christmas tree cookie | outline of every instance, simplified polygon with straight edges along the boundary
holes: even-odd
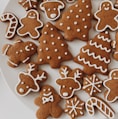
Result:
[[[87,74],[90,75],[97,72],[97,73],[106,74],[108,73],[108,66],[111,61],[110,57],[111,49],[111,41],[109,33],[106,31],[107,32],[103,32],[95,36],[95,38],[89,41],[86,46],[82,47],[80,51],[79,55],[76,56],[74,60],[78,63],[84,66],[84,67],[83,71]]]
[[[90,38],[88,38],[89,36],[89,31],[91,27],[91,22],[92,16],[91,11],[92,7],[91,4],[91,0],[79,0],[76,2],[77,3],[73,5],[68,8],[67,11],[64,12],[61,19],[58,20],[55,25],[58,29],[64,32],[64,36],[67,40],[71,41],[77,38],[77,39],[81,40],[86,41]]]
[[[72,59],[72,55],[71,54],[68,50],[68,46],[65,42],[63,37],[58,31],[51,23],[47,23],[42,30],[42,35],[39,39],[40,44],[38,50],[38,63],[41,64],[51,64],[49,65],[53,68],[57,68],[60,67],[60,63],[63,61],[70,60]]]

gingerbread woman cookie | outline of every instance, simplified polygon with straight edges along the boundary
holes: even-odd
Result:
[[[52,86],[46,85],[42,87],[39,94],[40,94],[38,98],[35,99],[35,104],[40,107],[37,112],[36,114],[38,119],[46,119],[50,116],[54,117],[52,118],[57,118],[61,116],[59,115],[61,115],[63,111],[61,107],[59,105],[59,101],[60,103],[61,99],[60,97]]]
[[[118,10],[114,8],[114,7],[111,1],[109,0],[103,0],[100,5],[100,7],[98,11],[94,14],[95,17],[98,21],[96,25],[96,29],[98,32],[102,32],[106,30],[108,28],[113,31],[117,30],[118,28],[118,18],[117,20],[118,14]]]
[[[17,32],[19,36],[23,36],[24,37],[28,35],[33,39],[38,39],[40,36],[40,34],[38,30],[43,27],[43,23],[39,20],[39,14],[36,10],[32,9],[28,11],[25,17],[21,18],[20,21],[20,25],[22,25],[18,28]]]
[[[108,102],[116,102],[114,101],[118,100],[118,69],[115,69],[111,70],[109,74],[109,78],[108,79],[104,81],[104,85],[107,89],[107,91],[105,93],[105,97]]]
[[[38,4],[38,0],[19,0],[19,4],[23,6],[24,7],[26,11],[32,9],[37,9]]]
[[[9,21],[9,23],[6,34],[5,35],[5,36],[7,39],[11,39],[15,36],[18,25],[18,21],[17,17],[12,13],[9,12],[2,14],[0,18],[0,19],[2,22],[6,22]]]
[[[29,41],[25,42],[24,42],[21,40],[17,40],[13,45],[9,44],[6,44],[3,48],[3,54],[8,56],[9,57],[8,64],[9,66],[14,67],[19,67],[17,66],[21,63],[28,63],[30,60],[32,55],[34,55],[37,51],[37,47],[34,43]]]
[[[60,96],[65,99],[69,99],[70,98],[74,95],[75,91],[77,91],[81,89],[81,85],[79,81],[79,80],[83,78],[83,72],[79,69],[78,68],[73,70],[72,70],[67,66],[61,66],[60,71],[59,71],[62,78],[57,79],[56,82],[59,86],[60,90]]]
[[[38,69],[38,64],[34,63],[29,63],[27,66],[27,72],[20,72],[19,75],[19,81],[16,87],[16,89],[17,93],[21,96],[25,96],[29,94],[31,91],[34,92],[38,92],[40,89],[40,85],[39,87],[40,83],[41,83],[47,80],[47,73],[45,71],[39,70]]]
[[[43,1],[40,5],[41,10],[45,12],[47,19],[52,20],[57,20],[60,16],[60,11],[62,8],[63,10],[65,6],[63,2],[58,0],[43,0]]]

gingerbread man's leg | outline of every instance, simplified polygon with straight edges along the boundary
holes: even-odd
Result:
[[[18,60],[11,58],[8,60],[8,65],[12,67],[18,67],[18,66],[20,62]]]
[[[101,20],[99,24],[97,26],[98,31],[99,30],[103,30],[106,26],[106,22],[103,21],[105,20]]]
[[[38,31],[37,30],[34,30],[30,31],[30,37],[33,38],[38,38],[40,35]]]
[[[19,28],[17,32],[19,32],[17,33],[22,35],[27,33],[27,28],[26,30],[25,26],[23,26]]]
[[[112,29],[116,29],[118,25],[118,21],[117,23],[115,20],[112,20],[112,22],[109,22],[109,26],[110,25]]]
[[[45,109],[42,109],[42,108],[38,110],[36,114],[38,119],[47,119],[49,115],[49,114],[48,110],[46,113]]]

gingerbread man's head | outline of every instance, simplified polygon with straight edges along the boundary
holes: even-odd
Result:
[[[36,14],[38,13],[34,10],[29,10],[27,14],[27,18],[34,19],[35,19],[39,18],[39,14]]]
[[[114,79],[112,80],[118,79],[118,69],[113,69],[115,70],[112,70],[109,74],[110,79]]]
[[[101,9],[106,11],[111,10],[113,6],[112,5],[110,1],[104,1],[106,2],[102,2],[101,7]]]

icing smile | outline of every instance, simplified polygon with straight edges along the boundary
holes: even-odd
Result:
[[[110,9],[109,7],[105,7],[104,10],[107,11]]]
[[[43,92],[43,96],[47,96],[46,97],[51,95],[53,93],[51,92],[47,93],[48,94],[44,93]]]

